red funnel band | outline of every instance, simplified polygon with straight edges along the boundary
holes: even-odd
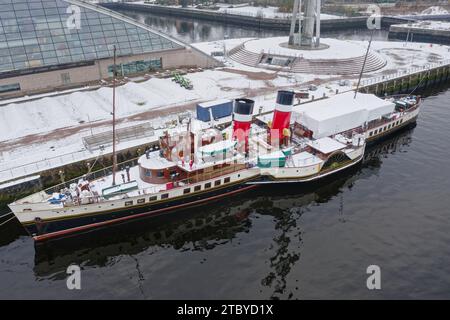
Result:
[[[250,130],[251,122],[243,122],[237,121],[235,118],[233,125],[233,138],[235,138],[239,141],[247,141],[248,139],[248,134]]]
[[[272,129],[278,129],[281,133],[285,128],[289,128],[290,124],[291,112],[283,112],[276,110],[275,109],[274,113],[272,125]]]

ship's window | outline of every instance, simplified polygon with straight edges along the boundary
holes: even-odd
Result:
[[[400,125],[403,121],[403,120],[402,118],[400,121]]]
[[[400,124],[399,123],[399,121],[396,121],[396,125]]]
[[[187,194],[190,193],[191,189],[189,188],[187,188],[183,190],[183,194]]]
[[[373,131],[372,130],[369,134],[369,136],[372,136],[373,135]]]
[[[383,129],[383,131],[386,131],[387,127],[385,126]]]
[[[150,198],[149,196],[149,201],[156,201],[157,200],[157,196],[151,196]]]
[[[201,185],[198,185],[194,187],[194,191],[200,191],[201,189]]]
[[[221,184],[221,180],[216,180],[214,183],[215,186],[219,186]]]
[[[137,202],[139,204],[145,203],[145,199],[143,197],[142,199],[138,199]]]
[[[210,183],[206,183],[204,187],[205,189],[210,188],[211,188],[211,183],[209,182]]]
[[[374,134],[378,134],[377,133],[378,130],[375,130],[374,133]]]
[[[164,177],[164,172],[162,171],[158,171],[157,173],[157,177]]]
[[[166,199],[170,196],[168,195],[170,194],[166,193],[161,195],[161,199]]]
[[[129,206],[133,205],[133,201],[126,201],[125,204],[125,206]]]
[[[150,177],[152,176],[151,170],[146,169],[145,172],[145,176]]]
[[[229,178],[231,177],[228,177],[224,179],[224,183],[229,183],[231,179]]]
[[[32,211],[32,209],[30,208],[26,208],[22,210],[24,211],[22,212],[28,211]]]
[[[238,174],[238,178],[240,178],[240,174]]]

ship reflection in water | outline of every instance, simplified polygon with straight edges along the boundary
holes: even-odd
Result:
[[[312,207],[319,206],[337,197],[338,207],[338,222],[345,223],[345,203],[342,194],[345,190],[351,190],[355,182],[377,174],[382,168],[383,158],[409,147],[413,129],[409,129],[368,149],[364,160],[359,166],[305,188],[298,185],[280,188],[271,186],[264,187],[212,204],[157,217],[135,221],[63,239],[36,244],[34,273],[38,280],[66,280],[66,268],[71,264],[79,264],[83,270],[109,268],[126,274],[122,275],[112,274],[110,280],[116,283],[121,276],[134,278],[140,293],[145,298],[203,298],[237,298],[251,296],[265,298],[291,298],[297,296],[296,291],[301,289],[295,281],[288,281],[291,271],[302,259],[303,235],[302,216],[310,212]],[[211,287],[219,283],[225,288],[217,288],[217,293],[201,293],[193,296],[196,286],[199,290],[208,284],[199,285],[197,276],[188,277],[189,270],[201,268],[204,276],[203,282],[211,281]],[[228,296],[232,290],[226,287],[226,278],[232,279],[237,288],[240,275],[239,269],[246,274],[246,283],[254,283],[247,294],[243,292],[234,296]],[[151,289],[156,279],[168,286],[169,281],[176,293],[158,293]],[[113,267],[122,264],[127,260],[127,268]],[[232,252],[244,246],[238,255]],[[249,273],[260,279],[248,279]],[[254,236],[252,228],[258,229],[258,234]],[[249,291],[255,291],[255,287],[259,288],[253,296]],[[259,267],[251,265],[257,260]],[[226,270],[229,265],[235,266],[230,270]],[[219,278],[212,281],[211,275]],[[248,268],[255,268],[254,273]]]

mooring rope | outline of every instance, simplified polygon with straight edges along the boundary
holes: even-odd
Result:
[[[17,217],[14,216],[5,221],[0,224],[0,227],[4,225],[10,221],[11,221]]]
[[[0,219],[9,215],[13,214],[13,212],[9,212],[3,215],[0,215]]]
[[[417,89],[422,82],[425,77],[423,77],[419,82],[417,85],[409,94],[410,95]]]

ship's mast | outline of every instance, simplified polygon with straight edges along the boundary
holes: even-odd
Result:
[[[359,88],[361,80],[364,70],[369,52],[375,29],[372,29],[372,31],[367,49],[364,59],[363,63],[358,80],[357,86],[355,90],[354,100],[356,98]]]
[[[113,71],[113,99],[112,97],[113,111],[112,113],[113,117],[113,124],[112,122],[113,130],[113,144],[112,142],[113,150],[113,162],[112,171],[113,177],[112,186],[116,185],[115,177],[116,175],[117,164],[116,147],[116,142],[115,121],[115,114],[116,116],[115,107],[115,96],[116,76],[117,72],[116,65],[116,47],[114,44],[113,51],[114,54],[113,59],[113,66],[114,64]]]

